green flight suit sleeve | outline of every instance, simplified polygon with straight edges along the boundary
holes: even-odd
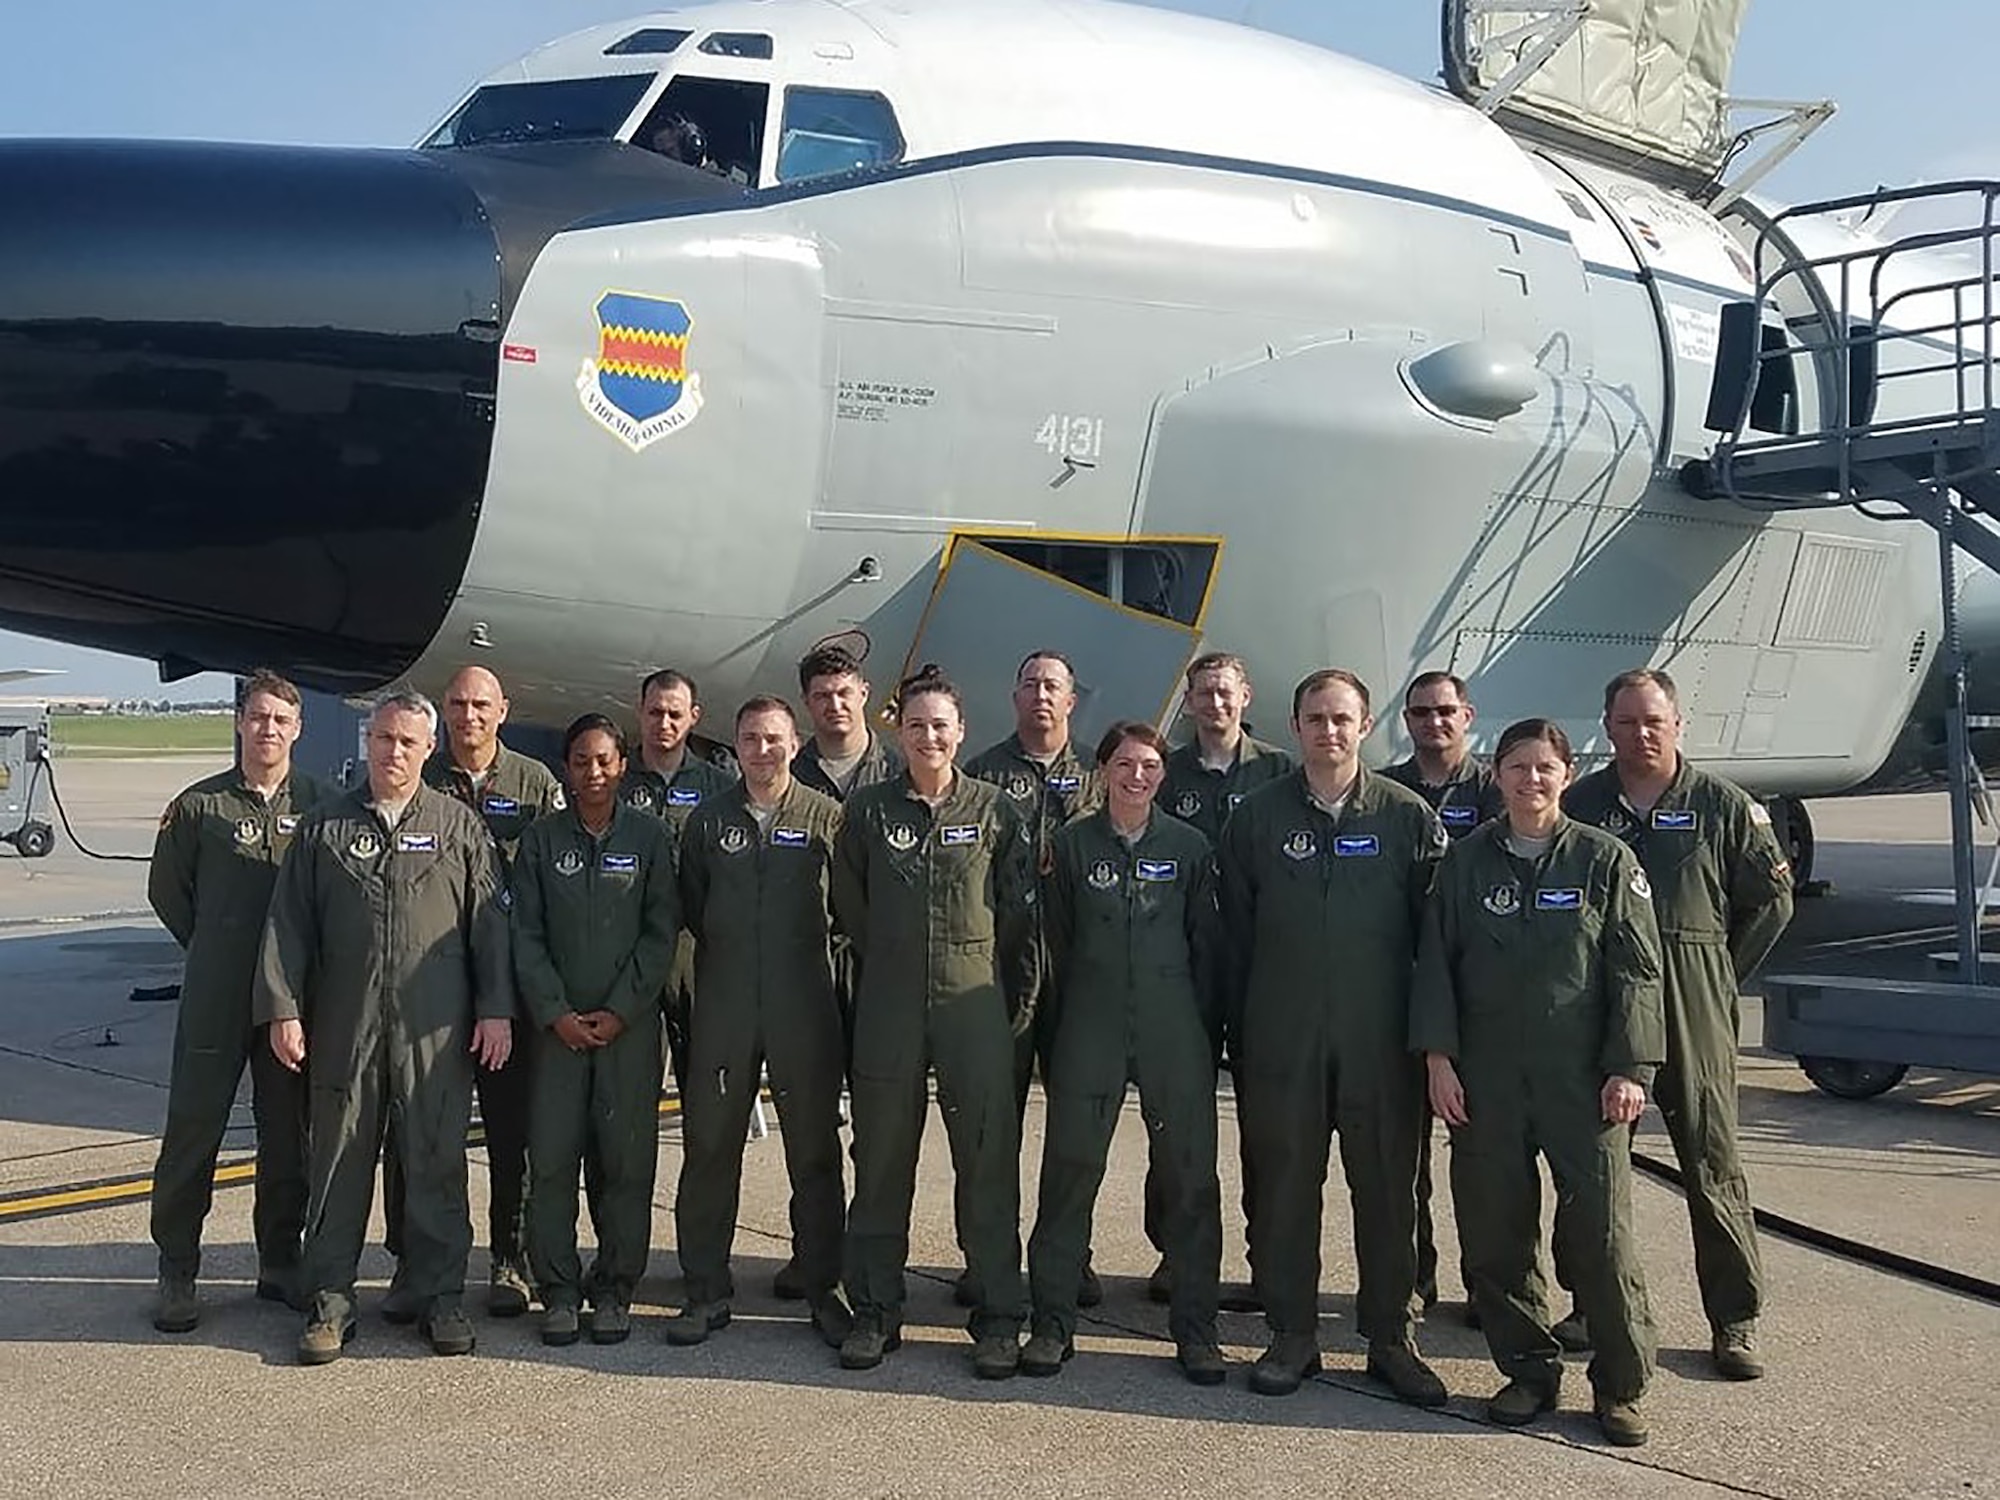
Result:
[[[632,950],[621,963],[602,1005],[631,1027],[656,1005],[674,964],[682,921],[682,910],[672,836],[662,836],[655,856],[645,862],[640,934]]]
[[[1256,913],[1253,818],[1239,809],[1224,823],[1219,871],[1219,902],[1223,933],[1223,970],[1222,996],[1224,1041],[1230,1056],[1240,1061],[1241,1029],[1246,1002]]]
[[[1411,868],[1408,894],[1411,918],[1410,931],[1421,933],[1432,890],[1441,863],[1450,847],[1449,836],[1436,812],[1427,807],[1423,809],[1422,828],[1417,835],[1418,846]]]
[[[315,827],[310,825],[302,831],[280,865],[266,920],[252,996],[252,1017],[254,1024],[303,1019],[308,988],[318,960],[318,928],[316,894],[317,863],[322,855]]]
[[[1043,888],[1042,931],[1048,965],[1037,1004],[1044,1024],[1053,1025],[1060,1007],[1074,944],[1076,917],[1074,906],[1077,890],[1075,867],[1077,856],[1075,840],[1059,836],[1055,843],[1052,867]]]
[[[195,922],[195,880],[199,850],[200,814],[179,796],[168,806],[157,834],[148,874],[148,897],[150,905],[178,944],[185,950],[193,935]]]
[[[1043,980],[1041,914],[1038,898],[1039,862],[1035,832],[1006,801],[996,801],[999,837],[994,859],[995,931],[1001,983],[1017,1035],[1023,1033],[1033,1024]]]
[[[474,988],[474,1013],[477,1020],[511,1019],[516,1009],[509,914],[499,855],[483,824],[477,825],[477,834],[461,841],[465,883],[465,905],[462,918],[470,950]]]
[[[1457,899],[1462,880],[1449,856],[1440,866],[1424,911],[1409,1010],[1409,1046],[1417,1054],[1435,1053],[1457,1060],[1460,1044],[1458,1002],[1453,957],[1460,939],[1461,916]]]
[[[1623,1076],[1650,1090],[1657,1066],[1665,1061],[1666,1049],[1662,956],[1651,889],[1638,858],[1621,844],[1614,852],[1601,944],[1602,969],[1606,991],[1606,1010],[1600,1064],[1606,1076]]]
[[[564,1015],[575,1011],[550,951],[547,933],[545,879],[548,862],[547,839],[539,837],[540,827],[532,824],[524,837],[514,871],[512,892],[513,960],[521,1000],[532,1021],[540,1028],[549,1028]]]
[[[1746,797],[1733,799],[1726,877],[1729,908],[1729,948],[1735,976],[1739,986],[1769,956],[1793,916],[1792,872],[1788,861],[1778,845],[1767,816]]]
[[[1224,1040],[1224,1004],[1222,985],[1224,968],[1222,924],[1219,903],[1219,875],[1215,854],[1205,843],[1200,857],[1193,861],[1185,914],[1186,936],[1197,1002],[1211,1043],[1212,1055],[1220,1062]]]
[[[868,917],[866,817],[844,816],[834,841],[830,877],[832,915],[837,930],[846,938],[853,956],[857,985],[866,960],[867,928]]]
[[[681,841],[678,874],[679,921],[697,945],[704,941],[704,922],[711,880],[710,859],[717,832],[705,807],[697,810],[688,822],[686,838]]]

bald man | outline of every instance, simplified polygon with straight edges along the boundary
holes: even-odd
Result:
[[[452,677],[441,700],[446,742],[426,763],[422,776],[427,785],[468,806],[479,815],[495,845],[503,880],[511,885],[512,867],[522,834],[536,817],[565,806],[559,781],[546,766],[503,745],[497,734],[508,717],[508,701],[498,677],[483,666],[467,665]],[[517,1015],[513,1061],[496,1070],[478,1070],[476,1077],[480,1116],[484,1126],[490,1185],[489,1223],[491,1258],[488,1311],[503,1318],[526,1313],[533,1295],[525,1247],[529,1076],[525,1031]],[[404,1185],[394,1149],[385,1159],[385,1241],[399,1265],[384,1312],[395,1321],[421,1311],[404,1293],[401,1264]]]

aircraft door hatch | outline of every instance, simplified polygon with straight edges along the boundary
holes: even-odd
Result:
[[[1008,701],[1021,660],[1035,650],[1057,649],[1075,665],[1079,695],[1072,733],[1083,754],[1114,721],[1129,718],[1163,725],[1174,712],[1183,671],[1198,649],[1221,550],[1220,537],[1176,537],[1100,539],[1015,533],[1000,535],[956,533],[940,555],[937,578],[907,658],[905,675],[926,663],[937,663],[960,687],[975,716],[997,712]],[[980,719],[969,727],[968,751],[1003,738],[1012,726],[1005,718]]]

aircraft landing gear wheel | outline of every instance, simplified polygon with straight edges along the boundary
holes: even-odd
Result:
[[[1795,892],[1811,894],[1808,888],[1813,886],[1813,869],[1816,853],[1816,840],[1809,812],[1804,802],[1796,797],[1773,798],[1770,808],[1781,846],[1790,862]]]
[[[1902,1081],[1908,1070],[1907,1065],[1871,1061],[1800,1056],[1798,1063],[1809,1080],[1821,1091],[1833,1097],[1850,1100],[1866,1100],[1880,1096]]]
[[[53,830],[47,824],[31,823],[21,828],[15,837],[16,846],[25,857],[40,858],[50,854],[54,846]]]

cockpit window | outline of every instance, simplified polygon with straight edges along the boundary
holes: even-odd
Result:
[[[786,93],[777,167],[779,181],[795,181],[892,163],[902,158],[904,141],[891,106],[881,94],[792,87]]]
[[[767,61],[773,57],[773,38],[767,34],[749,33],[715,32],[704,38],[697,49],[705,54]]]
[[[667,55],[676,51],[693,33],[689,29],[644,28],[627,35],[603,50],[605,56],[637,55]]]
[[[484,85],[424,143],[429,148],[461,147],[531,141],[613,139],[652,82],[654,74],[641,72],[598,78]]]
[[[634,144],[690,166],[698,167],[745,186],[757,186],[770,91],[765,83],[708,78],[681,73],[669,83],[632,139]]]

